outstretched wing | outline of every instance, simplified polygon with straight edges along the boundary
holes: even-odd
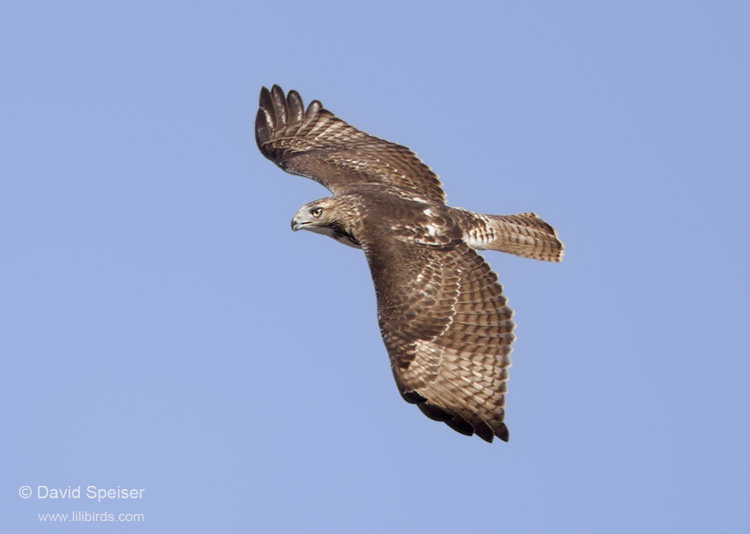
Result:
[[[417,405],[430,418],[443,422],[464,435],[476,434],[490,443],[494,435],[507,442],[509,435],[503,419],[514,324],[511,311],[496,275],[482,257],[458,238],[416,240],[393,234],[379,233],[363,242],[376,289],[379,323],[397,384],[404,399]]]
[[[374,137],[351,126],[325,109],[319,101],[315,100],[305,110],[301,96],[293,90],[285,97],[282,89],[275,84],[270,91],[263,86],[260,95],[260,106],[256,118],[256,141],[261,152],[285,171],[310,178],[322,184],[334,193],[347,185],[371,183],[385,184],[399,188],[410,196],[443,203],[445,199],[438,177],[411,151],[406,147]]]

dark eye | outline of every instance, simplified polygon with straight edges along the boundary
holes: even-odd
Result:
[[[310,214],[315,218],[319,218],[322,214],[323,210],[323,208],[319,207],[315,207],[310,210]]]

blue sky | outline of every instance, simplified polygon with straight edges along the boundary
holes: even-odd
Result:
[[[0,6],[0,241],[1,407],[0,519],[3,531],[276,532],[738,532],[748,528],[748,356],[747,208],[750,171],[750,68],[746,2],[644,2],[378,2],[365,7],[351,2],[14,2]],[[363,253],[310,233],[291,233],[288,223],[300,205],[328,194],[320,185],[279,171],[257,151],[252,130],[259,88],[276,83],[317,100],[349,122],[373,134],[410,146],[441,176],[451,204],[489,213],[537,212],[557,227],[567,246],[565,262],[554,266],[494,253],[485,254],[505,285],[518,325],[507,413],[511,442],[487,444],[427,419],[398,396],[376,322],[374,293]],[[117,528],[111,523],[45,525],[38,513],[143,513],[144,521]],[[85,497],[86,488],[145,488],[142,499],[94,501]],[[82,499],[39,499],[39,488],[84,488]],[[18,496],[22,485],[33,489],[29,499]]]

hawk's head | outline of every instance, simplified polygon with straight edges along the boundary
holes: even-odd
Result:
[[[311,202],[301,207],[292,219],[291,226],[293,232],[302,229],[329,236],[344,244],[357,248],[361,248],[359,242],[355,237],[354,229],[350,223],[352,212],[351,206],[340,198],[329,197]]]

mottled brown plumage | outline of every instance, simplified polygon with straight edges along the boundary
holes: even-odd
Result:
[[[563,246],[554,228],[532,213],[506,216],[488,215],[447,207],[438,177],[407,148],[366,134],[335,117],[316,100],[305,109],[298,93],[292,90],[285,96],[281,88],[273,85],[272,91],[262,87],[256,123],[256,139],[261,152],[287,172],[313,178],[335,194],[299,208],[291,227],[325,234],[347,245],[364,249],[376,290],[379,323],[397,385],[404,399],[417,405],[428,417],[443,422],[464,435],[476,434],[490,443],[495,436],[508,441],[508,430],[504,422],[508,374],[514,322],[496,274],[474,249],[498,250],[530,258],[556,262],[562,260]]]

